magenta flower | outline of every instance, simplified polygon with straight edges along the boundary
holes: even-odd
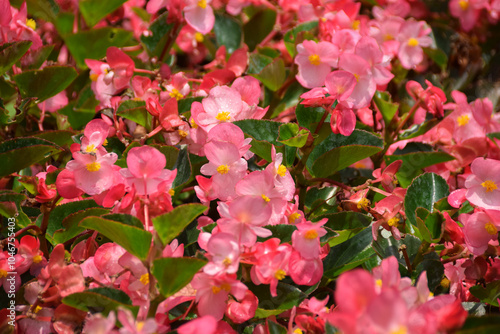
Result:
[[[472,174],[466,179],[465,184],[467,191],[465,195],[466,199],[471,203],[485,209],[496,210],[500,210],[500,161],[491,159],[476,158],[471,165],[471,170]]]
[[[326,78],[332,67],[336,67],[338,62],[338,48],[334,44],[327,42],[321,42],[317,43],[313,41],[306,40],[302,43],[297,45],[297,49],[298,53],[295,59],[295,63],[299,66],[299,72],[296,77],[301,85],[307,88],[311,88],[323,86]]]

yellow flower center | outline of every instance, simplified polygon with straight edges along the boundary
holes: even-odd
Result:
[[[139,332],[143,329],[144,325],[144,322],[142,321],[138,321],[136,324],[136,328],[138,332],[139,330]]]
[[[357,204],[357,208],[360,209],[365,209],[365,210],[369,207],[370,203],[370,201],[366,198],[362,198]]]
[[[286,272],[284,270],[280,269],[275,272],[274,277],[279,280],[283,280],[285,278],[286,274]]]
[[[467,10],[469,6],[469,2],[465,0],[461,0],[460,2],[459,0],[459,5],[462,10],[465,11]]]
[[[89,76],[92,82],[93,80],[94,82],[97,81],[99,75],[95,73],[91,74],[89,75],[91,76]]]
[[[293,332],[293,334],[303,334],[303,332],[300,328],[296,328]]]
[[[42,307],[38,305],[37,305],[34,310],[33,312],[36,314],[37,313],[41,310],[42,310]]]
[[[469,115],[462,115],[457,118],[457,122],[459,126],[463,126],[467,124],[468,124],[470,118]]]
[[[392,331],[391,330],[390,334],[407,334],[408,332],[407,327],[402,325],[397,329]]]
[[[224,283],[219,286],[212,286],[212,291],[214,294],[218,294],[219,292],[223,290],[227,292],[230,292],[231,288],[230,284],[226,283]]]
[[[180,129],[178,129],[178,134],[181,135],[179,136],[183,138],[187,137],[188,133],[187,132]]]
[[[393,40],[394,38],[394,36],[390,34],[385,34],[384,37],[384,41],[386,41]]]
[[[146,273],[142,275],[141,274],[140,281],[143,285],[148,285],[150,281],[149,275],[150,274]]]
[[[353,73],[354,76],[357,82],[358,82],[360,77],[359,74]]]
[[[206,0],[199,0],[197,4],[200,7],[204,9],[207,7],[207,3]]]
[[[41,262],[43,258],[42,257],[41,255],[37,255],[33,257],[33,263],[37,264]]]
[[[321,64],[319,55],[315,54],[313,54],[309,56],[308,59],[310,63],[311,64],[317,66]]]
[[[217,114],[216,119],[222,122],[225,122],[230,120],[230,112],[222,111]]]
[[[290,223],[294,223],[298,218],[300,218],[301,215],[297,212],[293,213],[288,216],[288,219]]]
[[[201,32],[196,32],[194,36],[195,40],[199,43],[202,43],[204,41],[204,37],[203,34],[199,33]]]
[[[318,236],[318,234],[316,230],[310,230],[306,232],[304,236],[307,239],[311,239],[309,240],[316,239]]]
[[[269,202],[270,200],[270,198],[263,194],[260,196],[265,200],[263,201]]]
[[[8,273],[8,272],[2,269],[0,269],[0,278],[6,277]]]
[[[97,152],[97,148],[92,144],[90,145],[88,145],[85,150],[88,153],[95,153]]]
[[[193,118],[192,117],[190,121],[191,127],[195,129],[199,127],[198,126],[195,122]]]
[[[101,166],[101,164],[97,162],[93,162],[86,165],[86,169],[90,172],[95,172],[100,170]]]
[[[496,235],[498,232],[496,226],[490,222],[489,222],[485,224],[485,228],[488,234],[492,235]]]
[[[443,289],[448,289],[450,285],[450,283],[449,279],[445,277],[445,278],[442,279],[440,283],[441,287],[445,288]]]
[[[376,286],[381,287],[382,287],[383,282],[382,281],[381,279],[377,279],[375,283],[376,283]]]
[[[354,20],[352,23],[352,29],[355,30],[359,30],[360,26],[360,22],[361,24],[360,20]]]
[[[36,28],[36,24],[35,20],[31,19],[27,19],[26,21],[26,25],[32,29],[35,30]]]
[[[230,258],[228,257],[226,257],[223,261],[222,263],[227,267],[227,266],[231,265],[232,262]]]
[[[286,175],[287,169],[283,164],[280,164],[277,170],[277,174],[282,177],[284,177]]]
[[[170,91],[169,96],[176,99],[176,100],[180,100],[181,99],[184,97],[177,89],[173,88],[171,92]]]
[[[217,167],[217,172],[222,175],[226,174],[228,173],[230,168],[229,167],[228,165],[219,165],[221,166]]]
[[[171,197],[175,195],[175,193],[174,189],[170,189],[168,192]]]
[[[413,47],[415,47],[419,45],[419,43],[417,39],[415,38],[410,38],[408,41],[408,46]]]
[[[486,192],[492,192],[492,191],[497,189],[497,187],[496,183],[491,180],[487,180],[482,183],[481,184],[482,187],[486,188]]]
[[[109,140],[105,139],[102,145],[105,146],[109,145],[108,144],[108,141]]]
[[[394,217],[388,220],[390,221],[387,222],[389,226],[394,227],[392,226],[397,226],[400,220],[398,217]]]
[[[212,291],[214,294],[218,294],[221,290],[221,288],[217,286],[212,286]]]

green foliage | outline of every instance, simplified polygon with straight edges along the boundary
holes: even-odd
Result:
[[[193,277],[207,262],[193,258],[182,258],[162,258],[158,259],[153,262],[152,272],[158,283],[160,291],[164,297],[169,297],[181,289],[191,281]]]
[[[156,217],[152,219],[153,225],[164,245],[168,244],[184,230],[194,219],[205,211],[208,208],[202,204],[187,204],[176,207],[171,211]]]
[[[80,11],[88,26],[92,27],[100,21],[105,17],[120,7],[127,0],[108,0],[104,1],[100,0],[80,0],[78,4],[79,4]]]
[[[41,70],[31,70],[15,75],[14,79],[23,97],[36,97],[41,102],[57,94],[69,86],[73,80],[77,77],[77,73],[73,67],[65,66],[49,66],[51,67],[46,67]]]

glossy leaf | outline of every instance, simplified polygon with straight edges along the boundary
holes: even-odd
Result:
[[[406,217],[413,225],[417,225],[416,216],[416,211],[419,206],[428,210],[432,213],[434,209],[434,203],[441,199],[449,194],[449,187],[446,181],[439,175],[432,173],[426,173],[413,180],[412,184],[408,188],[405,198],[404,203]]]
[[[284,34],[284,39],[285,45],[287,50],[293,58],[296,53],[296,46],[297,42],[302,42],[298,39],[301,32],[310,32],[318,27],[318,21],[314,20],[316,21],[311,21],[302,23],[296,26]]]
[[[85,200],[70,202],[58,205],[50,212],[47,229],[47,237],[50,242],[53,242],[52,237],[58,230],[62,232],[65,226],[64,223],[65,218],[70,218],[71,214],[85,211],[91,208],[96,208],[100,207],[91,199],[85,199]],[[66,223],[71,224],[70,221]]]
[[[249,119],[234,122],[234,124],[240,127],[245,134],[253,139],[251,143],[252,146],[251,151],[270,162],[271,160],[271,145],[280,146],[283,145],[276,140],[279,132],[279,127],[284,123],[266,120],[253,120]]]
[[[171,211],[163,214],[152,219],[153,224],[160,238],[165,245],[170,243],[175,238],[197,217],[209,208],[203,205],[193,203],[178,206]]]
[[[344,136],[340,134],[331,134],[323,141],[313,149],[307,161],[306,165],[310,173],[317,177],[326,177],[333,174],[338,171],[349,166],[354,163],[372,155],[382,150],[383,146],[383,140],[372,134],[362,130],[354,130],[350,136]]]
[[[376,91],[375,96],[374,94],[373,100],[375,104],[379,110],[382,115],[385,124],[388,126],[398,111],[400,105],[392,102],[389,93],[385,92]]]
[[[100,208],[90,208],[90,209],[73,212],[67,216],[62,220],[62,225],[65,229],[60,229],[55,231],[53,235],[52,242],[54,244],[64,243],[69,240],[77,236],[77,235],[82,232],[86,229],[77,225],[85,218],[91,216],[100,216],[110,211],[108,209]]]
[[[426,208],[419,207],[416,211],[416,216],[417,226],[424,240],[430,243],[434,242],[438,242],[442,237],[444,230],[444,224],[443,226],[445,220],[443,216],[440,212],[436,212],[430,213]]]
[[[117,115],[132,121],[150,130],[151,128],[151,124],[152,118],[145,106],[145,101],[138,101],[128,100],[121,103],[117,111]]]
[[[6,176],[12,173],[19,171],[43,160],[62,151],[64,149],[53,143],[43,139],[31,137],[17,137],[17,138],[6,141],[0,144],[0,177]]]
[[[283,84],[286,78],[285,65],[283,59],[279,58],[274,60],[269,64],[264,67],[261,71],[256,74],[251,75],[260,80],[264,85],[272,91],[277,91]]]
[[[498,298],[500,298],[500,279],[492,282],[487,283],[485,287],[478,285],[470,288],[469,291],[476,297],[483,302],[497,307],[499,306]]]
[[[188,153],[187,148],[182,148],[179,152],[176,163],[175,164],[174,169],[177,169],[177,175],[173,183],[172,188],[176,188],[184,184],[190,180],[192,171],[192,168]]]
[[[217,44],[220,48],[220,46],[224,45],[228,54],[230,54],[240,47],[242,34],[242,30],[240,24],[236,20],[231,17],[227,15],[216,14],[215,17],[214,31],[216,39]]]
[[[0,75],[2,75],[6,72],[28,51],[32,44],[32,41],[20,41],[18,42],[6,43],[0,46]]]
[[[39,70],[31,70],[15,75],[14,79],[23,97],[36,97],[39,101],[43,101],[57,94],[70,85],[77,76],[77,73],[73,67],[65,66],[49,66]]]
[[[174,294],[188,284],[196,273],[206,264],[206,262],[195,258],[189,258],[181,257],[179,258],[162,258],[158,259],[153,262],[152,273],[156,279],[159,286],[160,291],[163,296],[168,297]]]
[[[140,228],[119,222],[98,217],[89,217],[80,222],[79,226],[97,231],[121,246],[131,254],[136,256],[140,259],[144,260],[147,256],[151,245],[152,235],[151,233]]]
[[[268,310],[272,314],[278,314],[290,309],[294,306],[298,306],[307,296],[305,293],[295,286],[282,282],[278,282],[277,289],[277,297],[271,297],[269,286],[267,285],[256,285],[250,282],[246,283],[246,284],[251,291],[258,297],[259,301],[258,308],[256,312],[256,317],[261,318],[269,316]]]
[[[279,134],[278,141],[288,146],[294,147],[298,147],[298,148],[302,147],[306,144],[308,137],[310,133],[307,129],[299,129],[299,126],[295,123],[287,123],[280,126],[279,130]]]
[[[256,47],[272,30],[274,26],[276,19],[276,11],[269,9],[265,9],[253,15],[251,19],[244,25],[243,29],[244,33],[244,41],[252,52]]]
[[[89,289],[85,291],[72,294],[62,299],[62,303],[85,312],[102,312],[104,316],[108,315],[110,311],[117,311],[119,307],[122,307],[131,310],[134,314],[138,314],[139,306],[132,306],[132,303],[128,295],[123,291],[105,287],[107,288],[101,288]]]
[[[78,4],[80,9],[80,11],[88,26],[91,27],[95,25],[109,14],[113,12],[121,6],[127,0],[108,0],[104,1],[100,0],[80,0]]]
[[[162,54],[167,42],[169,38],[175,38],[175,36],[171,36],[174,23],[167,23],[168,13],[164,13],[156,18],[149,27],[149,35],[141,35],[141,41],[146,48],[147,52],[152,56],[160,57]]]
[[[298,124],[302,127],[308,128],[313,133],[326,110],[321,107],[306,107],[302,104],[298,104],[295,112]]]

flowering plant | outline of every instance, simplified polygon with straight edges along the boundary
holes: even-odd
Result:
[[[499,330],[500,274],[500,126],[498,76],[500,1],[354,0],[79,0],[0,1],[0,212],[3,218],[0,248],[1,333],[325,333],[490,333]]]

